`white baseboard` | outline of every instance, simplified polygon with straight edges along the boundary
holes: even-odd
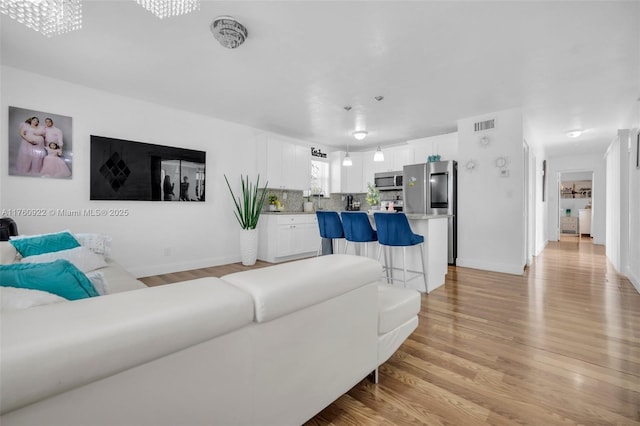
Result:
[[[638,293],[640,293],[640,277],[636,276],[630,269],[631,268],[627,268],[627,277],[630,281]]]
[[[151,276],[190,270],[210,267],[240,262],[240,257],[232,257],[228,257],[210,258],[193,260],[189,261],[140,266],[136,267],[127,267],[126,269],[137,278]]]
[[[549,240],[545,240],[543,244],[541,245],[539,249],[534,255],[536,257],[540,255],[544,250],[548,244],[549,242]]]
[[[524,274],[524,265],[513,264],[505,263],[496,263],[488,262],[480,260],[469,259],[465,259],[458,257],[456,262],[456,266],[465,267],[482,270],[505,273],[516,275],[520,275],[520,276]]]

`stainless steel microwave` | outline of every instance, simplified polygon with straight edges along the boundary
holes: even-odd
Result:
[[[381,191],[388,190],[402,190],[403,180],[403,174],[401,170],[396,172],[387,172],[375,173],[374,178],[374,184],[377,189]]]

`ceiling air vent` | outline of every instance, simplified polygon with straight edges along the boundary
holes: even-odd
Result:
[[[474,123],[474,132],[479,132],[489,130],[491,130],[495,128],[495,119],[491,119],[486,121],[478,122]]]

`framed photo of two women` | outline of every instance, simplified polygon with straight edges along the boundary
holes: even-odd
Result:
[[[8,140],[9,175],[65,179],[70,179],[72,175],[73,142],[72,137],[72,118],[53,113],[15,107],[9,107]]]

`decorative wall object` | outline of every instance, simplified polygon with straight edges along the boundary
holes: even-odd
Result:
[[[542,202],[546,201],[546,182],[547,168],[547,164],[546,160],[543,160],[542,165]]]
[[[72,118],[57,114],[9,106],[8,141],[9,175],[55,178],[71,178],[72,174],[73,143],[72,124]]]
[[[636,168],[639,169],[640,169],[640,130],[639,130],[637,135],[636,154]]]
[[[181,148],[150,144],[91,135],[90,174],[90,200],[181,201],[205,201],[206,152]]]

